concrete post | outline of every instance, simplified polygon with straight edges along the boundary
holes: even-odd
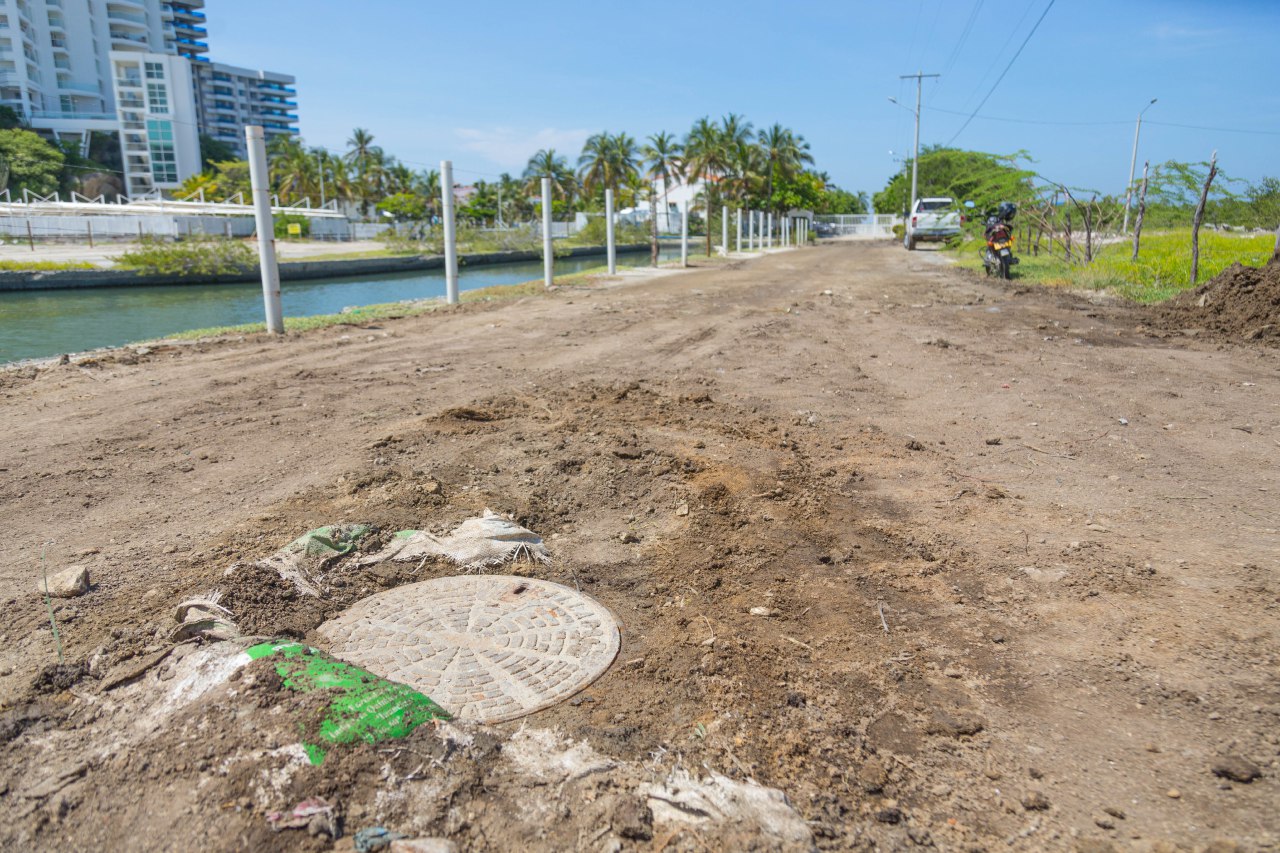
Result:
[[[723,252],[726,257],[729,255],[728,223],[729,219],[728,213],[729,209],[727,205],[722,205],[722,244]]]
[[[612,188],[605,188],[605,207],[607,246],[607,270],[609,275],[615,275],[617,271],[614,214],[614,197]]]
[[[756,215],[755,211],[748,211],[748,251],[755,251]]]
[[[774,216],[772,212],[769,212],[766,217],[765,232],[765,249],[771,249],[773,241],[774,221]]]
[[[457,253],[453,184],[452,161],[441,161],[440,177],[444,239],[446,289],[446,302],[451,305],[459,303]]]
[[[554,282],[554,257],[552,243],[552,212],[551,181],[549,177],[544,177],[541,182],[542,204],[543,247],[544,257],[544,285],[548,288],[552,287]]]
[[[688,223],[689,205],[687,200],[682,202],[681,215],[681,264],[682,268],[688,266],[688,239],[689,233]]]
[[[736,247],[735,250],[738,254],[742,252],[742,211],[739,207],[735,212]]]
[[[280,281],[275,248],[274,225],[269,188],[269,179],[263,127],[251,125],[245,128],[250,169],[251,189],[254,205],[267,331],[273,334],[284,334]]]

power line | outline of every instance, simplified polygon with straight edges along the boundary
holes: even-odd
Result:
[[[1051,121],[989,116],[976,114],[971,117],[983,120],[996,121],[1021,124],[1062,126],[1087,126],[1126,125],[1130,123],[1126,120],[1094,121]],[[971,116],[967,112],[934,107],[924,107],[931,111],[956,115]]]
[[[1145,120],[1146,124],[1180,128],[1233,133],[1237,133],[1280,136],[1280,131],[1272,131],[1204,126],[1196,125]]]
[[[963,132],[991,96],[1007,74],[1053,6],[1056,0],[1050,0],[1045,9],[1007,65],[986,95],[973,111],[960,128],[946,144],[948,147]]]

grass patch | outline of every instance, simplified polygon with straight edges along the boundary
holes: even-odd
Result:
[[[341,313],[300,317],[285,317],[284,322],[286,332],[301,332],[341,325],[360,325],[370,322],[424,314],[438,309],[444,304],[435,300],[423,300],[410,302],[385,303],[364,306]],[[263,322],[188,330],[168,335],[165,339],[190,340],[220,336],[265,333],[267,325]]]
[[[24,261],[0,260],[0,272],[43,272],[77,270],[91,270],[98,268],[90,262],[66,261]]]
[[[193,276],[209,276],[239,274],[254,267],[255,255],[249,247],[241,241],[198,237],[179,242],[172,242],[164,238],[146,237],[130,250],[119,256],[116,266],[149,275],[160,275],[178,278]]]
[[[389,248],[384,249],[296,256],[297,257],[279,257],[279,263],[316,262],[334,260],[355,260],[385,258],[414,257],[419,256],[421,252],[408,248]]]
[[[1191,246],[1190,229],[1143,234],[1138,261],[1131,261],[1132,243],[1129,239],[1100,247],[1091,265],[1069,264],[1060,256],[1029,255],[1024,246],[1018,253],[1021,262],[1014,269],[1015,279],[1046,285],[1110,291],[1136,302],[1153,303],[1168,299],[1193,286],[1190,280]],[[1275,238],[1270,235],[1239,235],[1202,231],[1200,238],[1200,260],[1199,283],[1203,283],[1237,262],[1251,266],[1262,266],[1271,257]],[[983,245],[974,239],[947,253],[963,268],[982,271],[981,254]]]

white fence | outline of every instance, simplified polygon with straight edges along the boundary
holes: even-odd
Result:
[[[818,215],[813,218],[819,227],[817,232],[821,236],[854,236],[870,238],[893,237],[893,226],[902,224],[902,217],[890,214],[865,214],[863,215]]]

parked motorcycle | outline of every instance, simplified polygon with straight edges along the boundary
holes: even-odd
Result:
[[[1011,267],[1020,261],[1013,253],[1014,238],[1011,223],[1017,211],[1016,205],[1006,202],[1000,204],[995,213],[987,218],[984,232],[986,247],[983,253],[983,263],[987,275],[1007,280],[1011,278]]]

